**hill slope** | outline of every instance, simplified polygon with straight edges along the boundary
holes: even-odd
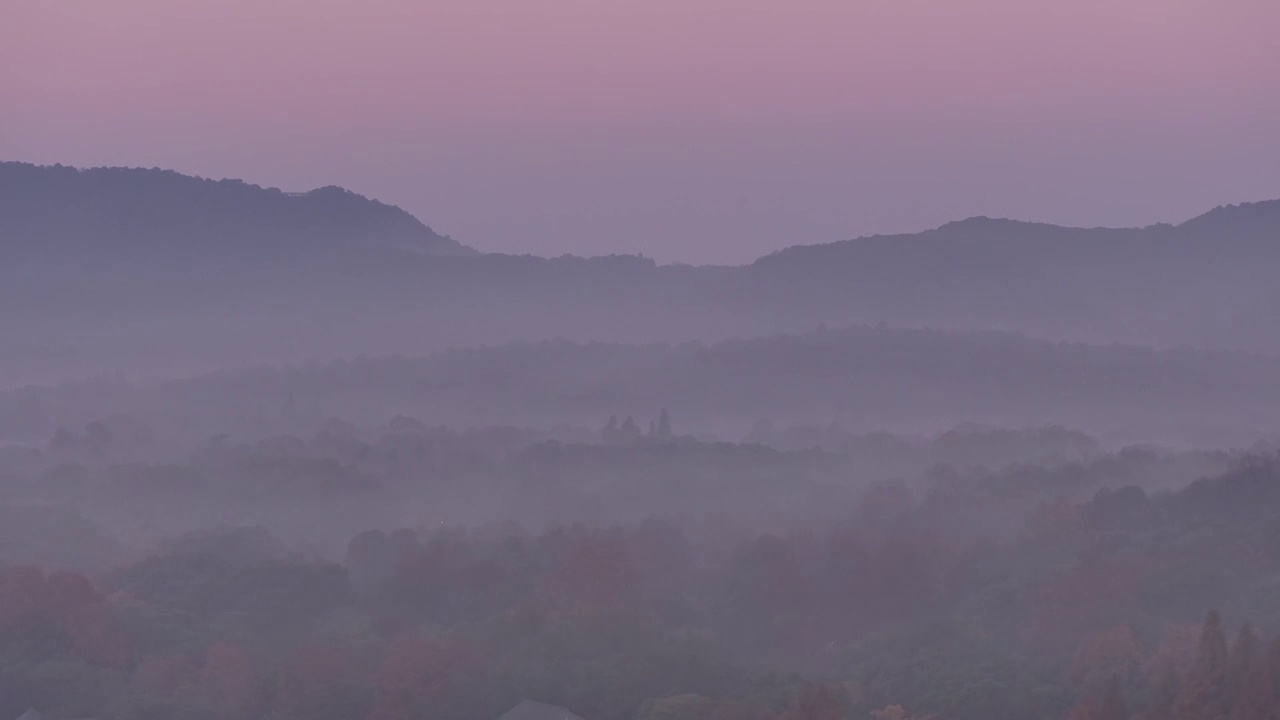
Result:
[[[135,375],[184,375],[248,363],[293,362],[368,354],[422,354],[453,347],[559,337],[629,343],[726,339],[858,324],[1011,331],[1060,340],[1259,351],[1280,355],[1274,318],[1280,315],[1280,201],[1221,207],[1187,222],[1131,229],[1077,228],[975,217],[920,233],[876,237],[787,249],[740,267],[660,265],[640,257],[548,258],[477,253],[435,233],[406,212],[332,187],[297,196],[232,181],[214,182],[161,171],[52,169],[8,163],[0,166],[0,333],[5,340],[0,387],[120,370]]]
[[[366,248],[391,248],[433,254],[459,255],[475,252],[448,237],[441,236],[405,211],[333,186],[296,195],[235,180],[215,181],[157,169],[107,168],[85,169],[4,162],[0,163],[0,247],[8,258],[61,262],[148,259],[170,261],[213,260],[228,262],[273,259],[290,260],[324,251]]]
[[[1219,208],[1179,225],[1159,224],[1140,229],[1076,228],[976,217],[916,234],[877,236],[822,245],[793,247],[765,257],[747,268],[753,293],[775,307],[804,306],[826,321],[879,320],[911,325],[1020,330],[1075,340],[1174,344],[1183,343],[1277,351],[1266,317],[1280,308],[1274,269],[1280,261],[1280,200]],[[844,312],[855,309],[865,314],[853,319]]]

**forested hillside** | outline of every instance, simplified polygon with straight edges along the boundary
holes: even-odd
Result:
[[[0,547],[0,712],[15,716],[31,705],[60,717],[211,719],[494,718],[525,697],[561,704],[592,720],[1003,718],[1201,720],[1229,717],[1263,720],[1277,710],[1278,609],[1280,470],[1276,455],[1083,449],[1059,433],[1036,462],[1005,464],[1031,435],[958,432],[914,449],[948,463],[891,480],[868,464],[879,452],[866,445],[832,453],[701,443],[679,433],[616,432],[564,442],[530,430],[452,431],[397,417],[379,431],[335,424],[315,435],[239,442],[218,438],[185,461],[158,464],[131,460],[150,440],[101,428],[67,431],[43,447],[0,453],[1,505],[11,519],[39,512]],[[79,507],[80,520],[49,522],[56,507]]]
[[[630,343],[704,341],[885,322],[898,327],[1015,331],[1054,340],[1280,353],[1271,318],[1280,312],[1280,292],[1271,271],[1280,260],[1280,204],[1274,202],[1222,207],[1183,223],[1135,229],[1083,229],[983,218],[954,222],[923,233],[872,237],[784,250],[741,267],[661,265],[641,256],[548,258],[474,253],[400,210],[334,187],[296,196],[235,181],[210,181],[157,170],[48,168],[10,163],[0,166],[0,239],[7,262],[0,266],[0,326],[12,353],[0,372],[0,386],[53,382],[113,371],[146,377],[187,375],[235,365],[326,360],[354,355],[422,354],[448,348],[552,338]],[[482,248],[484,238],[465,239]]]
[[[428,254],[458,255],[474,252],[424,225],[407,212],[331,185],[304,193],[288,193],[235,180],[216,181],[157,169],[109,168],[84,169],[0,162],[0,248],[8,263],[70,265],[128,264],[145,266],[153,263],[188,268],[201,262],[227,265],[310,260],[336,250],[395,248]]]

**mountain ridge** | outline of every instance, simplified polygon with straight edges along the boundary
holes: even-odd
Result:
[[[11,258],[56,259],[57,252],[97,259],[155,257],[236,260],[293,259],[309,252],[365,246],[409,250],[430,255],[469,255],[477,252],[434,230],[403,209],[332,185],[296,194],[235,179],[216,180],[157,168],[106,167],[88,168],[0,161],[0,241]]]
[[[1273,271],[1280,263],[1280,201],[1223,206],[1176,225],[1087,229],[974,217],[915,234],[888,235],[789,248],[737,266],[661,264],[640,256],[553,257],[479,253],[448,242],[439,252],[421,251],[424,240],[442,239],[409,213],[331,186],[294,196],[233,181],[177,179],[163,171],[127,171],[133,226],[110,210],[111,193],[90,194],[88,210],[65,200],[85,193],[33,193],[0,171],[0,334],[6,338],[7,362],[0,364],[0,386],[126,369],[133,373],[186,373],[228,362],[324,359],[353,354],[417,354],[440,349],[559,337],[580,341],[674,342],[721,339],[884,322],[900,327],[1019,331],[1057,340],[1250,350],[1280,355],[1280,336],[1274,330],[1280,295]],[[202,205],[181,189],[190,185],[219,199]],[[86,173],[56,166],[49,170],[73,184]],[[33,224],[30,243],[14,233],[18,217]],[[106,211],[107,233],[84,233]],[[198,233],[171,231],[196,219]],[[44,199],[44,207],[27,208],[32,196]]]
[[[509,253],[484,253],[440,233],[406,210],[333,184],[301,192],[291,192],[234,178],[214,179],[167,169],[121,166],[77,167],[59,164],[47,165],[0,160],[0,240],[26,232],[45,240],[55,231],[37,226],[39,222],[49,222],[54,212],[36,213],[42,206],[61,215],[79,213],[87,221],[100,221],[108,228],[122,224],[144,232],[159,230],[208,233],[227,223],[206,206],[188,218],[171,218],[167,228],[136,214],[143,208],[121,208],[129,217],[114,216],[84,197],[65,198],[62,208],[51,207],[49,201],[30,197],[31,190],[22,184],[49,180],[52,176],[87,181],[102,179],[124,180],[132,188],[93,191],[102,200],[128,201],[128,190],[172,195],[181,190],[222,191],[228,200],[219,209],[225,214],[236,201],[259,206],[275,202],[312,218],[279,230],[310,231],[322,236],[347,235],[346,243],[337,243],[338,250],[379,248],[410,251],[427,255],[475,256],[482,255],[513,255]],[[1012,218],[975,215],[916,232],[880,233],[820,243],[798,244],[781,248],[742,265],[691,266],[680,262],[665,264],[683,267],[751,267],[793,254],[845,251],[856,246],[953,235],[979,235],[982,241],[1013,233],[1036,233],[1061,237],[1083,234],[1135,237],[1140,235],[1170,237],[1220,226],[1250,234],[1280,232],[1280,199],[1220,205],[1179,223],[1159,222],[1140,227],[1075,226]],[[279,213],[259,219],[270,224],[282,225]],[[62,228],[61,234],[90,234],[90,230]],[[516,255],[556,260],[578,256],[554,257],[523,253]],[[350,242],[357,235],[367,236],[364,244]],[[12,248],[4,248],[13,257]]]
[[[1217,206],[1179,223],[1158,222],[1143,226],[1123,227],[1062,225],[1037,221],[979,215],[951,221],[918,232],[880,233],[822,243],[792,245],[761,256],[753,264],[793,252],[848,248],[861,244],[958,233],[985,232],[994,234],[998,232],[1045,232],[1058,235],[1079,234],[1136,236],[1140,235],[1176,237],[1192,231],[1207,229],[1214,225],[1231,225],[1235,230],[1243,229],[1252,232],[1280,232],[1280,199],[1276,199]]]

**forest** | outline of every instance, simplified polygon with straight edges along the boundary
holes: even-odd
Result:
[[[429,0],[0,0],[0,720],[1280,720],[1280,0]]]
[[[330,185],[302,194],[160,170],[0,164],[0,453],[0,720],[133,720],[1277,720],[1280,709],[1280,377],[1272,324],[1275,202],[1223,207],[1178,225],[1086,230],[974,217],[921,233],[789,248],[742,266],[688,266],[623,255],[552,258],[481,253],[437,233],[405,211]]]
[[[404,416],[365,426],[333,419],[302,435],[287,406],[268,415],[257,439],[218,434],[185,448],[139,417],[115,416],[0,449],[0,717],[38,708],[49,717],[343,719],[496,718],[526,698],[562,706],[589,720],[1012,718],[1185,720],[1270,718],[1280,711],[1280,616],[1274,579],[1280,566],[1280,458],[1273,444],[1232,451],[1107,445],[1083,432],[1048,426],[1013,430],[963,425],[930,436],[860,433],[831,426],[759,424],[737,442],[686,435],[679,414],[604,419],[597,428],[445,427]]]

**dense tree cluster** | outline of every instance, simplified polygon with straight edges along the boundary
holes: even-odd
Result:
[[[915,480],[865,484],[828,523],[764,526],[709,514],[670,514],[620,523],[554,522],[539,530],[508,522],[361,530],[334,561],[295,547],[260,527],[188,532],[82,573],[12,564],[0,571],[0,711],[15,715],[31,705],[55,714],[123,718],[415,719],[495,717],[525,697],[561,704],[592,720],[927,718],[958,720],[1016,717],[1082,720],[1263,720],[1280,711],[1280,644],[1262,639],[1280,628],[1272,587],[1280,564],[1280,459],[1238,458],[1227,471],[1176,490],[1162,488],[1143,456],[1048,468],[926,473]],[[668,454],[715,450],[687,445],[559,448],[553,468],[603,452]],[[1208,607],[1254,623],[1231,633]],[[401,418],[395,432],[423,441],[425,429]],[[346,451],[387,457],[391,446],[354,444]],[[276,447],[284,455],[309,453],[304,442]],[[328,484],[324,491],[348,498],[359,490]],[[229,463],[242,449],[209,450]]]

